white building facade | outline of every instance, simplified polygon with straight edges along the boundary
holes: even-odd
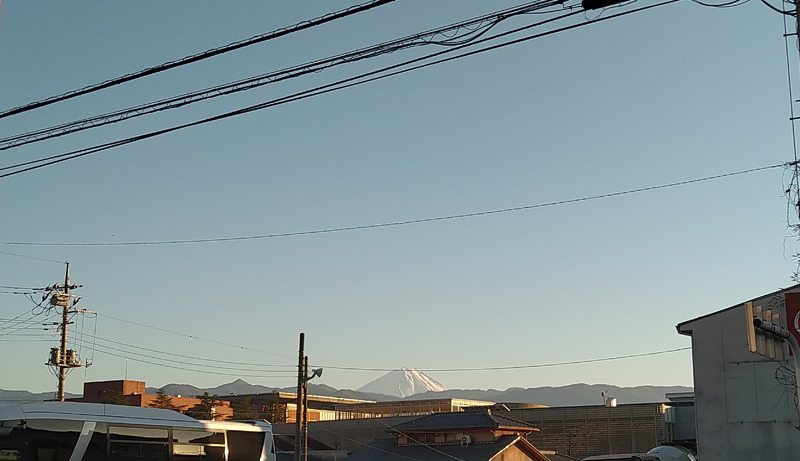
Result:
[[[784,360],[774,360],[749,351],[747,335],[748,320],[744,303],[678,324],[677,331],[692,338],[692,348],[698,455],[700,460],[751,461],[773,461],[800,460],[800,420],[798,412],[793,360],[786,344],[782,345]],[[787,329],[786,302],[788,293],[800,293],[800,284],[751,300],[752,304],[779,314],[782,326]]]

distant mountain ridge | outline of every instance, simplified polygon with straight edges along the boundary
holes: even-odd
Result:
[[[385,401],[458,398],[505,403],[533,403],[551,406],[577,406],[602,404],[601,391],[616,397],[619,404],[666,402],[665,394],[679,392],[692,392],[693,388],[684,386],[647,386],[623,387],[601,384],[578,384],[556,387],[520,388],[516,387],[503,390],[450,390],[420,393],[401,399],[395,396],[347,389],[339,390],[328,386],[309,383],[309,394],[316,395],[375,401]],[[249,384],[241,379],[215,387],[203,389],[189,384],[169,384],[161,387],[168,395],[197,396],[207,392],[220,398],[229,398],[236,395],[266,393],[278,391],[292,393],[297,390],[293,387],[280,388]],[[23,403],[38,402],[54,399],[54,392],[36,393],[19,390],[0,390],[0,403]],[[158,388],[151,387],[146,389],[146,393],[155,393]],[[80,397],[80,395],[68,394],[67,398]]]
[[[693,392],[693,388],[684,386],[648,386],[624,387],[602,384],[591,384],[579,383],[557,387],[519,388],[510,388],[503,391],[491,389],[487,390],[450,390],[442,392],[432,392],[410,396],[408,400],[452,398],[458,398],[490,401],[500,403],[535,403],[550,406],[555,406],[599,405],[603,404],[602,392],[617,399],[620,404],[667,402],[665,394],[672,393]]]

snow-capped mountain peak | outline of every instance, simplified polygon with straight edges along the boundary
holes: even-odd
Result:
[[[358,391],[376,393],[394,396],[402,398],[412,395],[432,391],[436,392],[448,390],[447,388],[423,372],[419,370],[411,368],[400,368],[402,369],[392,371],[358,389]]]

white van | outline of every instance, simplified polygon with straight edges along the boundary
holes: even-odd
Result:
[[[42,402],[44,403],[0,405],[0,461],[276,461],[271,424],[265,421],[232,422],[228,421],[200,421],[171,410],[90,403],[66,402]]]

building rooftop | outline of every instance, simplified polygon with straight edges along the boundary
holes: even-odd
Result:
[[[431,461],[451,461],[455,459],[466,461],[487,461],[493,459],[511,445],[517,444],[520,449],[530,451],[529,459],[547,460],[521,436],[507,435],[498,438],[491,442],[462,445],[458,444],[414,445],[398,446],[394,439],[379,439],[357,450],[347,457],[347,461],[407,460],[412,459]]]
[[[455,430],[477,430],[484,429],[493,430],[497,429],[514,430],[529,432],[538,430],[535,426],[501,415],[496,412],[487,410],[481,411],[438,413],[432,414],[394,427],[397,432],[421,432]]]

